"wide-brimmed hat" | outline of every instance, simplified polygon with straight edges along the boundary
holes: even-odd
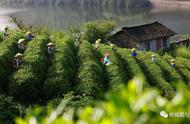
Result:
[[[18,44],[22,43],[26,40],[24,39],[20,39],[18,42]]]
[[[130,50],[135,51],[136,51],[136,48],[133,48]]]
[[[32,33],[33,32],[29,31],[26,33],[27,35],[32,34]]]
[[[175,59],[172,59],[171,62],[175,62]]]
[[[3,29],[8,29],[10,27],[7,26]]]
[[[111,47],[115,47],[115,44],[110,44]]]
[[[99,44],[101,41],[101,39],[99,39],[95,41],[95,44]]]
[[[152,57],[155,57],[157,55],[153,54]]]
[[[54,46],[54,43],[51,42],[46,45],[48,46]]]
[[[23,55],[24,54],[18,53],[13,57],[22,57]]]

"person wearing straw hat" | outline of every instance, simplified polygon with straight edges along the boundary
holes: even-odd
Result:
[[[103,60],[103,64],[108,65],[112,64],[111,63],[111,61],[109,59],[110,54],[109,53],[105,53],[104,56]]]
[[[26,34],[26,38],[29,42],[30,41],[34,38],[34,36],[31,31],[28,31]]]
[[[172,59],[171,62],[171,66],[175,68],[176,68],[176,64],[174,59]]]
[[[18,49],[22,51],[24,51],[26,49],[25,40],[26,39],[20,39],[18,42]]]
[[[97,50],[100,46],[101,39],[99,39],[95,41],[95,49]]]
[[[55,46],[54,43],[50,42],[46,45],[48,46],[48,51],[49,55],[50,55],[54,54],[55,50]]]
[[[110,46],[113,52],[114,51],[117,50],[115,48],[115,44],[112,44],[111,42]]]
[[[21,53],[17,53],[14,57],[13,62],[13,67],[17,69],[20,68],[21,64],[22,66],[23,60],[23,55]]]
[[[7,25],[4,29],[3,36],[6,37],[9,35],[8,30],[9,27]]]
[[[153,54],[151,57],[151,61],[154,62],[156,62],[156,56]]]
[[[132,51],[131,54],[134,58],[135,57],[138,55],[135,48],[134,48],[130,51]]]

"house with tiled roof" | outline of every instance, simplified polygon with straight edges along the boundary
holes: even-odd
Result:
[[[138,26],[130,27],[123,27],[121,30],[114,34],[111,41],[119,47],[128,48],[136,48],[140,50],[145,50],[149,51],[149,50],[153,51],[157,51],[161,49],[170,48],[170,37],[176,35],[176,33],[164,25],[158,22],[156,22],[152,23]]]

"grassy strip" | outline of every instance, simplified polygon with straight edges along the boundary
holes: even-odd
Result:
[[[110,57],[109,57],[112,63],[111,65],[107,66],[106,65],[106,70],[108,81],[109,89],[114,92],[116,92],[120,91],[120,89],[122,85],[123,84],[127,81],[127,77],[125,77],[124,71],[122,66],[118,58],[118,57],[115,52],[111,50],[110,46],[106,46],[102,45],[101,46],[99,49],[100,52],[102,57],[103,57],[105,52],[108,52],[110,55]]]
[[[162,71],[160,67],[150,60],[150,57],[146,55],[142,55],[145,54],[139,51],[138,54],[139,52],[139,57],[136,58],[139,63],[140,63],[141,67],[144,71],[146,74],[146,76],[151,85],[156,86],[161,89],[163,95],[170,99],[174,97],[175,93],[175,91],[171,85],[164,79]]]
[[[185,82],[185,84],[189,85],[187,86],[190,87],[190,72],[187,68],[183,67],[183,64],[181,63],[182,61],[180,63],[179,58],[176,62],[177,68],[178,69],[176,69],[178,73],[182,76]],[[169,64],[172,58],[173,60],[173,57],[169,55],[165,54],[167,55],[164,55],[163,57]]]
[[[10,75],[13,70],[12,65],[12,60],[14,56],[17,52],[17,42],[20,37],[22,37],[21,34],[17,33],[14,33],[14,32],[10,34],[9,37],[7,37],[4,41],[0,43],[0,90],[5,90],[7,86],[8,82],[9,75]]]
[[[163,73],[162,76],[163,74],[164,80],[165,78],[167,82],[171,82],[169,83],[175,87],[175,84],[179,82],[183,82],[183,77],[181,77],[181,75],[175,70],[177,69],[175,69],[165,60],[160,56],[158,54],[150,52],[147,53],[147,54],[150,59],[152,54],[153,56],[153,54],[156,55],[156,60],[155,64],[157,64],[161,69]]]
[[[76,92],[77,94],[85,96],[100,97],[102,97],[103,91],[102,93],[103,77],[103,69],[102,69],[99,61],[96,56],[93,46],[88,42],[84,41],[80,46],[79,55],[78,53],[80,68],[79,67],[78,81],[79,81],[77,85]]]
[[[55,37],[56,51],[54,55],[54,57],[52,61],[52,65],[49,67],[47,75],[47,78],[44,84],[44,87],[43,87],[46,98],[51,98],[56,97],[68,92],[71,88],[73,80],[75,77],[76,66],[75,59],[75,46],[73,41],[68,37],[63,34],[55,34],[54,37]]]
[[[143,78],[147,78],[146,77],[141,69],[141,68],[138,64],[134,58],[134,57],[131,56],[131,51],[127,49],[118,49],[117,52],[118,55],[120,59],[121,59],[125,66],[124,67],[125,71],[125,75],[128,77],[130,78],[128,79],[132,79],[136,76],[139,75],[143,77]]]
[[[38,93],[40,90],[38,91],[39,88],[42,82],[43,82],[44,76],[46,74],[47,64],[47,48],[46,44],[48,43],[48,38],[45,36],[39,36],[31,42],[29,42],[29,43],[26,50],[24,54],[24,62],[21,68],[17,71],[11,76],[9,90],[9,94],[13,96],[17,99],[23,101],[29,101],[31,102],[36,100],[39,98]]]

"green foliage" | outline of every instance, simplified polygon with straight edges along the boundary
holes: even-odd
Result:
[[[17,71],[11,76],[9,90],[9,94],[13,96],[17,99],[24,101],[29,101],[33,102],[39,98],[38,93],[42,91],[41,90],[40,88],[42,84],[41,84],[43,80],[46,73],[47,65],[47,48],[46,44],[48,43],[48,38],[44,36],[39,36],[36,38],[31,42],[29,42],[26,50],[24,54],[24,62],[21,68]]]
[[[183,82],[183,78],[181,76],[177,71],[177,70],[172,67],[169,63],[160,56],[157,54],[150,52],[148,53],[147,54],[148,56],[151,60],[151,55],[154,55],[152,54],[156,55],[156,60],[155,64],[156,64],[161,68],[162,72],[162,74],[165,80],[170,83],[174,88],[175,86],[174,84],[181,82]]]
[[[140,63],[141,67],[144,71],[146,74],[148,81],[151,85],[156,86],[160,88],[164,96],[165,96],[170,99],[175,95],[175,92],[172,86],[164,79],[161,68],[149,59],[151,58],[145,54],[140,52],[139,50],[138,52],[139,56],[140,57],[136,58],[139,63]]]
[[[9,36],[2,42],[0,44],[0,90],[5,90],[5,88],[7,85],[8,79],[10,74],[12,70],[12,60],[15,54],[16,54],[17,48],[17,42],[20,37],[21,37],[23,36],[19,33],[21,32],[11,32]],[[2,88],[4,89],[1,89]]]
[[[105,46],[102,44],[99,49],[100,52],[102,57],[104,57],[104,55],[107,51],[110,55],[110,57],[109,57],[111,62],[113,63],[105,67],[106,68],[106,72],[108,80],[109,89],[114,92],[116,92],[120,91],[120,89],[123,83],[127,82],[127,77],[125,77],[125,75],[122,69],[123,69],[123,68],[117,56],[114,51],[112,51],[111,47],[107,46]]]
[[[45,117],[40,114],[34,112],[36,109],[29,113],[27,115],[25,118],[16,118],[16,124],[29,124],[29,122],[33,122],[37,124],[79,124],[83,123],[92,124],[129,124],[133,123],[146,124],[167,124],[190,123],[190,119],[187,116],[183,115],[185,117],[172,117],[172,113],[179,114],[179,112],[190,112],[190,107],[188,99],[190,99],[190,92],[182,85],[178,85],[176,94],[173,99],[169,100],[161,96],[158,90],[152,88],[142,89],[143,84],[143,80],[140,78],[136,78],[129,82],[127,86],[122,88],[120,92],[116,94],[114,93],[107,93],[105,101],[99,102],[94,106],[88,106],[84,108],[80,108],[79,110],[72,109],[68,109],[65,112],[65,107],[70,99],[64,99],[59,106],[55,109],[49,112]],[[167,118],[162,117],[160,114],[161,111],[165,111],[168,115]],[[39,112],[42,108],[38,108]]]
[[[95,51],[92,45],[86,41],[82,41],[84,42],[80,45],[79,55],[78,53],[80,68],[79,67],[78,81],[76,90],[77,94],[84,96],[90,96],[98,98],[98,97],[102,97],[102,91],[103,87],[102,87],[104,82],[103,81],[103,71],[101,67],[100,63],[96,56]]]
[[[175,51],[175,56],[179,56],[182,57],[189,59],[190,59],[190,53],[189,55],[190,49],[184,46],[180,46],[182,47],[177,47]]]
[[[56,47],[56,51],[53,58],[52,63],[53,64],[49,67],[47,75],[47,78],[44,84],[44,89],[45,97],[50,98],[56,97],[61,95],[64,93],[68,92],[71,88],[71,86],[75,77],[76,68],[75,57],[76,59],[75,52],[76,52],[74,42],[69,38],[63,34],[56,34],[52,37],[55,37],[55,39],[52,39],[55,41]]]
[[[19,109],[18,109],[16,104],[13,102],[11,97],[7,97],[4,95],[0,95],[0,123],[3,124],[10,124],[14,123],[12,122],[15,117],[18,116],[19,112]]]
[[[102,39],[103,40],[107,39],[109,34],[114,30],[116,26],[116,22],[112,21],[102,20],[104,21],[95,21],[86,23],[84,27],[84,38],[85,40],[90,42],[93,43],[98,39]]]
[[[138,75],[140,75],[145,78],[146,77],[139,65],[134,58],[134,57],[131,56],[131,51],[127,49],[117,49],[117,53],[121,60],[124,64],[125,72],[128,78],[131,79],[135,76]],[[146,85],[148,85],[147,83]]]
[[[190,75],[189,71],[186,67],[185,68],[183,64],[185,63],[182,64],[181,62],[183,62],[178,59],[176,62],[176,67],[177,65],[176,71],[183,77],[184,81],[184,83],[188,85],[189,88],[190,84]],[[163,57],[169,64],[171,60],[172,58],[173,60],[173,57],[167,54],[166,53]]]

